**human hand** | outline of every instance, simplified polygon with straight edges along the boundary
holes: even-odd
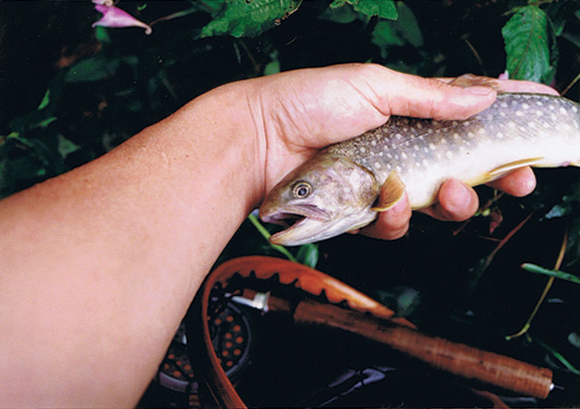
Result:
[[[254,100],[249,102],[254,114],[254,123],[263,124],[258,134],[263,136],[262,150],[264,155],[263,184],[266,193],[287,173],[315,154],[321,147],[357,136],[386,122],[390,115],[410,116],[442,120],[464,119],[486,109],[494,100],[497,92],[486,86],[473,86],[465,88],[448,85],[448,80],[429,79],[398,73],[376,65],[364,64],[355,64],[297,71],[264,78],[254,83],[258,85]],[[471,188],[455,180],[450,180],[443,185],[438,195],[438,203],[421,211],[441,220],[463,220],[473,215],[478,207],[477,195]],[[361,231],[365,234],[386,239],[396,239],[407,231],[411,212],[408,202],[405,198],[392,209],[382,213],[374,224]],[[535,181],[532,171],[527,167],[496,181],[491,185],[513,195],[522,196],[534,189]],[[549,88],[538,84],[513,81],[500,81],[500,89],[507,91],[556,93]]]

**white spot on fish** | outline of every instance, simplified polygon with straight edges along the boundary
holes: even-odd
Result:
[[[381,169],[382,166],[380,162],[375,162],[374,165],[375,169]]]
[[[508,124],[508,126],[513,128],[517,126],[516,125],[515,122],[511,121],[509,122],[508,122],[507,126]]]
[[[360,153],[362,154],[366,153],[366,148],[364,147],[360,147]]]
[[[537,110],[536,113],[537,116],[540,117],[544,115],[544,112],[541,110]]]
[[[508,108],[508,104],[506,102],[502,102],[500,105],[500,107],[504,108]]]
[[[413,146],[414,150],[419,151],[420,148],[419,145],[417,145],[417,144]]]
[[[402,135],[401,133],[397,133],[395,136],[396,138],[400,140],[401,138],[402,140]]]
[[[572,106],[572,108],[571,108],[573,113],[577,113],[578,112],[578,108],[576,106]]]
[[[450,159],[453,158],[454,155],[452,151],[450,150],[449,149],[446,153],[446,157]]]
[[[496,134],[496,138],[500,139],[504,137],[504,134],[501,132],[497,132]]]
[[[392,156],[393,157],[391,153],[387,153],[388,158],[391,158],[392,160]]]
[[[567,114],[567,111],[562,107],[560,107],[559,111],[561,112],[559,113],[566,114]]]
[[[423,127],[423,126],[421,122],[417,122],[416,124],[416,128],[418,129],[422,129]]]
[[[527,103],[523,103],[522,106],[524,109],[529,109],[529,105]]]
[[[408,159],[408,157],[406,153],[404,151],[401,155],[402,158],[404,159]]]
[[[430,142],[429,147],[431,150],[435,150],[436,149],[436,145],[432,143],[431,144]]]
[[[402,170],[403,169],[399,166],[395,166],[397,167],[395,169],[398,171],[396,172],[401,172]]]
[[[428,163],[426,159],[423,159],[422,163],[424,167],[428,168],[426,167],[428,167]]]
[[[459,140],[460,138],[460,137],[459,133],[455,133],[454,132],[453,137],[455,140]]]
[[[523,116],[525,115],[523,111],[519,110],[517,111],[516,111],[515,115],[518,116]]]

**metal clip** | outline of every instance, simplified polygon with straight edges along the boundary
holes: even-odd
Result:
[[[235,296],[231,297],[231,301],[239,304],[248,306],[266,313],[269,311],[268,303],[270,295],[270,292],[265,293],[257,292],[253,299],[249,299],[241,296]]]

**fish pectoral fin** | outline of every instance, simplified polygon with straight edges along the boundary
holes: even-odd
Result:
[[[400,178],[397,172],[393,170],[389,175],[384,183],[383,182],[377,204],[371,208],[372,211],[381,212],[387,211],[397,204],[403,197],[405,190],[405,185]]]
[[[485,174],[485,182],[491,181],[499,178],[516,169],[526,166],[532,166],[537,163],[544,159],[543,157],[537,157],[533,158],[527,158],[507,163],[493,169]]]

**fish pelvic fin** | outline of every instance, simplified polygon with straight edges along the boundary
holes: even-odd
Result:
[[[533,166],[544,159],[543,157],[536,157],[534,158],[527,158],[507,163],[500,166],[490,171],[485,173],[482,183],[483,183],[497,179],[503,176],[516,169],[527,166]]]
[[[402,198],[404,194],[406,186],[405,185],[400,178],[399,174],[393,170],[382,185],[379,197],[378,202],[375,206],[371,207],[371,211],[382,212],[387,211],[396,205]]]

